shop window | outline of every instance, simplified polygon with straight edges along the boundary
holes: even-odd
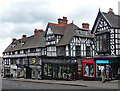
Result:
[[[85,63],[84,66],[84,76],[94,76],[94,74],[93,63]]]
[[[44,64],[44,75],[47,76],[47,64]]]
[[[44,75],[47,76],[52,76],[52,69],[51,64],[44,64]]]

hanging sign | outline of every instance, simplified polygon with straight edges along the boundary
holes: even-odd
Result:
[[[33,58],[32,57],[32,62],[35,63],[35,59]]]

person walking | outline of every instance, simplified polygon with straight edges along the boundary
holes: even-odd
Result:
[[[118,80],[120,80],[120,66],[118,69]]]
[[[105,71],[105,66],[102,71],[102,83],[104,83],[106,78]]]

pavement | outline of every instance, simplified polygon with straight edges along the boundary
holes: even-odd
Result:
[[[101,81],[87,81],[81,80],[71,81],[57,80],[40,80],[26,79],[6,79],[8,80],[19,81],[32,82],[39,83],[54,84],[66,85],[77,86],[88,87],[92,87],[98,89],[118,89],[120,84],[118,85],[119,80],[118,82],[118,80],[106,81],[105,83],[101,83]]]

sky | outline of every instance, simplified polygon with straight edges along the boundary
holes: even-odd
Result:
[[[86,22],[90,24],[90,29],[92,29],[92,27],[96,18],[99,9],[103,12],[108,12],[109,10],[109,8],[113,8],[114,13],[117,14],[118,14],[118,4],[119,0],[0,0],[0,56],[2,56],[2,53],[12,41],[12,38],[20,39],[24,33],[25,34],[28,36],[30,36],[34,34],[34,29],[41,29],[45,30],[48,23],[49,22],[55,23],[59,22],[57,20],[58,18],[62,18],[64,16],[68,18],[68,23],[70,23],[73,21],[77,26],[82,27],[82,23],[86,23]]]

